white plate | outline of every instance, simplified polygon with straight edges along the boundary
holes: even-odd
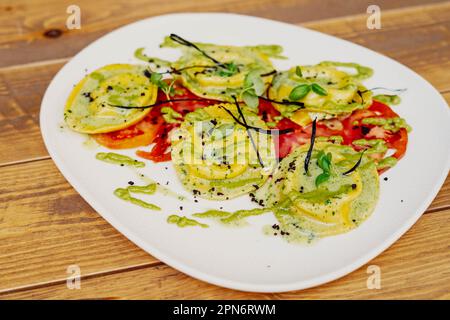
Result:
[[[173,267],[196,278],[221,286],[247,291],[278,292],[312,287],[338,278],[365,264],[392,244],[416,222],[438,192],[448,172],[450,161],[450,131],[449,110],[445,101],[431,85],[411,70],[389,58],[357,45],[324,34],[287,24],[259,18],[228,14],[189,14],[166,15],[143,20],[113,31],[85,48],[61,69],[47,89],[42,104],[40,117],[42,134],[48,150],[61,172],[89,204],[119,231],[147,252]],[[277,44],[284,46],[284,54],[290,59],[275,61],[276,67],[281,70],[296,64],[313,64],[324,60],[351,61],[372,67],[376,73],[366,83],[367,87],[409,88],[402,96],[402,104],[394,108],[413,127],[406,155],[393,169],[387,172],[388,181],[380,179],[381,195],[375,212],[362,226],[346,234],[323,239],[313,246],[291,245],[281,239],[265,236],[262,232],[262,226],[276,222],[270,214],[251,218],[249,227],[229,228],[211,223],[211,228],[180,228],[166,223],[167,216],[174,213],[187,215],[207,209],[223,206],[225,210],[251,208],[252,204],[246,196],[220,203],[200,200],[196,205],[178,181],[170,162],[156,165],[149,162],[142,172],[164,184],[168,181],[171,190],[189,196],[187,201],[181,202],[170,196],[149,196],[153,202],[163,206],[163,212],[154,212],[132,205],[113,196],[114,188],[126,185],[129,180],[139,182],[135,172],[125,167],[120,167],[95,160],[95,154],[104,148],[91,149],[84,146],[85,136],[60,128],[63,121],[63,107],[71,89],[89,71],[110,63],[140,63],[132,57],[137,47],[146,47],[146,53],[169,59],[176,58],[178,51],[158,47],[164,36],[174,32],[193,41],[240,45]],[[134,149],[122,152],[134,157]]]

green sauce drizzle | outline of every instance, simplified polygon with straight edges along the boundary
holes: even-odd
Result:
[[[370,124],[378,126],[380,126],[386,130],[389,130],[393,132],[398,132],[401,128],[405,128],[409,133],[412,129],[411,128],[403,118],[398,117],[394,117],[392,118],[365,118],[361,120],[362,125],[363,124]]]
[[[211,180],[210,183],[211,186],[221,186],[229,188],[235,188],[240,187],[246,185],[250,183],[254,183],[257,184],[261,182],[262,178],[263,177],[259,178],[255,178],[243,179],[234,181],[218,180]]]
[[[117,188],[114,192],[115,195],[121,199],[132,203],[145,208],[153,210],[161,210],[161,208],[155,205],[133,197],[131,196],[130,192],[139,193],[149,194],[153,194],[156,190],[156,184],[150,184],[146,186],[130,186],[126,188]]]
[[[153,194],[155,193],[157,188],[157,184],[153,183],[150,184],[146,186],[129,186],[127,189],[131,192],[135,193],[150,194],[148,195]]]
[[[167,218],[167,222],[171,224],[175,224],[179,227],[199,226],[203,228],[207,228],[210,227],[206,224],[201,223],[193,219],[190,219],[185,216],[171,215]]]
[[[317,137],[316,140],[318,142],[330,142],[340,144],[344,141],[342,140],[344,140],[342,136],[338,135],[332,135],[327,137],[323,136]]]
[[[220,210],[210,210],[200,213],[196,213],[192,215],[201,218],[218,218],[221,222],[226,224],[233,223],[241,221],[246,218],[252,216],[260,215],[264,213],[268,212],[272,210],[272,208],[254,208],[256,209],[240,210],[233,212],[224,211]]]
[[[355,69],[357,73],[351,76],[353,77],[353,78],[361,80],[367,79],[373,75],[373,71],[371,68],[363,66],[359,64],[355,63],[340,62],[332,61],[323,61],[318,65],[327,66],[342,67],[351,68]]]
[[[165,67],[169,67],[171,64],[171,62],[166,60],[161,59],[154,57],[150,57],[146,55],[143,51],[146,49],[142,47],[135,50],[134,54],[135,58],[136,58],[143,61],[156,64],[157,65]]]
[[[222,218],[230,216],[232,213],[226,211],[216,210],[209,210],[201,213],[197,213],[193,214],[195,216],[201,218]]]
[[[106,153],[102,152],[96,154],[96,159],[106,162],[123,166],[130,166],[134,167],[141,168],[145,166],[145,163],[124,155],[119,154],[110,152]]]
[[[162,107],[161,110],[162,116],[167,123],[179,123],[181,122],[182,114],[179,113],[170,107]]]
[[[398,161],[397,158],[393,157],[388,157],[383,159],[377,163],[377,169],[379,170],[383,169],[390,168],[396,165]]]
[[[271,208],[254,208],[256,209],[243,210],[239,210],[233,213],[229,216],[221,219],[221,222],[226,223],[231,223],[243,220],[244,219],[251,216],[255,216],[260,215],[269,211],[271,211]]]
[[[364,139],[357,139],[359,140],[354,140],[352,143],[353,145],[358,146],[370,147],[371,148],[365,152],[367,153],[382,153],[387,151],[388,149],[384,140],[380,139],[368,139],[370,140]]]
[[[373,99],[381,102],[388,105],[397,105],[401,103],[401,98],[397,95],[385,95],[381,94],[373,97]]]

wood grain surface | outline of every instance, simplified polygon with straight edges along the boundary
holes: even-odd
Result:
[[[225,299],[317,299],[321,298],[334,299],[419,299],[423,298],[450,299],[448,285],[450,278],[448,267],[450,263],[450,248],[448,238],[450,231],[450,210],[446,210],[424,216],[417,224],[389,249],[369,263],[347,276],[316,288],[293,292],[274,294],[264,294],[248,293],[225,289],[196,280],[164,265],[139,266],[120,272],[111,272],[100,277],[96,276],[87,277],[81,281],[81,289],[68,290],[65,281],[26,290],[18,290],[4,294],[1,298],[20,298],[45,299],[57,297],[65,299],[79,298],[84,299],[100,298],[107,299]],[[367,289],[367,269],[368,265],[377,265],[381,271],[381,289]]]
[[[438,195],[419,222],[392,247],[368,264],[378,264],[382,269],[382,290],[370,290],[366,288],[366,266],[337,281],[313,289],[281,294],[253,294],[224,289],[193,279],[163,264],[137,247],[114,229],[93,210],[66,181],[55,167],[46,150],[40,135],[38,118],[41,100],[47,86],[58,70],[83,47],[107,32],[138,19],[173,12],[198,11],[234,12],[265,17],[297,24],[355,42],[394,58],[417,72],[433,84],[450,103],[450,2],[412,0],[376,1],[382,10],[382,30],[370,30],[366,28],[366,9],[370,1],[326,1],[214,0],[195,1],[177,0],[163,2],[155,0],[119,1],[76,1],[82,11],[82,29],[65,30],[66,8],[73,1],[1,1],[0,9],[0,158],[0,299],[57,298],[83,299],[88,298],[121,299],[125,298],[236,299],[379,298],[450,298],[450,252],[449,248],[450,180],[449,176]],[[82,290],[70,290],[66,289],[67,265],[78,264],[82,271]],[[55,29],[63,31],[56,37],[45,36],[46,31]]]

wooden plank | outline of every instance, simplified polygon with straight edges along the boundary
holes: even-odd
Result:
[[[80,265],[85,276],[144,265],[151,265],[157,262],[154,258],[138,248],[118,232],[97,214],[65,180],[54,165],[49,159],[4,167],[0,168],[1,183],[0,188],[0,266],[0,291],[30,285],[35,285],[61,281],[66,278],[66,268],[72,264]],[[435,211],[450,207],[450,177],[448,177],[445,186],[429,209]]]
[[[0,168],[1,183],[0,192],[0,291],[7,288],[59,280],[66,278],[66,270],[68,266],[75,263],[89,274],[102,271],[115,270],[133,265],[156,263],[155,259],[137,247],[119,233],[96,213],[63,178],[51,160],[45,160]]]
[[[321,22],[316,24],[313,22],[304,25],[309,28],[340,37],[386,55],[404,64],[423,76],[441,92],[445,92],[450,90],[448,78],[443,70],[450,70],[450,41],[450,1],[448,3],[412,9],[408,8],[400,10],[382,12],[382,28],[378,30],[367,30],[366,25],[367,16],[358,16]]]
[[[416,26],[416,20],[424,24],[428,18],[436,17],[437,21],[443,21],[440,13],[450,19],[450,4],[441,4],[426,7],[421,10],[406,9],[383,14],[383,20],[387,26],[386,30],[365,32],[360,25],[365,25],[362,17],[350,18],[340,22],[335,20],[311,23],[306,26],[322,31],[338,34],[351,40],[387,54],[417,71],[443,92],[450,91],[450,86],[447,75],[443,70],[450,68],[450,42],[441,40],[450,38],[450,21],[423,26]],[[48,156],[40,136],[38,125],[38,115],[40,102],[48,84],[64,62],[58,61],[54,63],[43,63],[11,68],[0,69],[0,105],[5,106],[0,109],[0,143],[3,147],[3,151],[0,155],[0,166],[5,164],[32,160]],[[400,28],[393,31],[393,25],[398,19],[401,24]],[[446,94],[448,100],[450,96]]]
[[[349,15],[341,17],[336,17],[319,21],[309,21],[300,24],[306,27],[316,29],[321,32],[332,34],[338,37],[349,37],[364,34],[380,33],[385,31],[389,31],[401,29],[407,26],[420,26],[420,27],[444,23],[449,21],[448,13],[447,11],[450,5],[447,1],[442,3],[438,3],[415,6],[410,6],[389,10],[385,6],[380,6],[381,12],[381,29],[368,29],[366,24],[368,15],[363,12],[353,15]],[[412,15],[414,22],[411,21]]]
[[[174,12],[230,12],[254,15],[294,23],[358,14],[364,14],[371,1],[354,0],[350,1],[326,0],[321,1],[303,0],[299,1],[287,0],[272,1],[268,0],[211,0],[195,1],[175,0],[162,2],[157,0],[136,0],[131,2],[126,0],[115,1],[99,0],[93,2],[89,0],[79,0],[75,3],[81,8],[81,30],[69,30],[65,27],[67,16],[66,8],[74,2],[70,0],[31,1],[27,0],[8,0],[0,6],[0,12],[5,12],[0,17],[0,66],[5,66],[43,60],[54,59],[71,56],[91,42],[111,30],[137,20],[152,16]],[[384,10],[441,2],[445,0],[378,0],[377,4]],[[49,30],[56,30],[61,31],[60,37],[48,37],[44,34]]]
[[[450,209],[435,214],[423,216],[416,225],[388,250],[363,267],[342,278],[322,286],[301,291],[276,294],[267,294],[247,293],[225,289],[193,279],[167,266],[157,266],[101,276],[81,279],[81,290],[68,290],[65,282],[29,290],[0,294],[1,299],[122,299],[450,299],[450,275],[448,268],[450,261],[450,249],[448,238],[450,231]],[[366,284],[368,279],[367,268],[369,264],[379,266],[381,273],[381,289],[368,289]]]
[[[11,69],[0,72],[0,130],[2,133],[0,136],[0,144],[2,148],[0,155],[0,164],[6,164],[48,157],[48,154],[43,142],[39,127],[39,117],[40,103],[44,93],[49,83],[58,70],[62,67],[62,63],[47,64],[29,67],[22,69]]]

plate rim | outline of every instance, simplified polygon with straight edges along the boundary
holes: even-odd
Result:
[[[444,183],[448,174],[444,169],[433,188],[429,189],[427,197],[411,216],[390,236],[385,238],[380,244],[369,250],[357,259],[341,268],[329,273],[306,280],[297,281],[287,284],[257,284],[231,280],[216,276],[197,270],[186,265],[182,262],[178,262],[176,258],[172,258],[148,243],[111,215],[107,214],[108,210],[87,191],[82,186],[77,177],[73,176],[59,156],[55,146],[51,143],[51,139],[48,135],[48,129],[51,124],[46,120],[42,111],[44,106],[50,98],[51,90],[57,77],[64,73],[67,66],[77,56],[104,38],[125,28],[150,20],[163,19],[178,16],[200,15],[237,17],[245,19],[252,19],[302,29],[328,37],[337,39],[380,55],[406,69],[429,86],[445,105],[447,103],[440,93],[423,77],[401,63],[383,54],[341,38],[293,24],[275,20],[247,15],[219,12],[185,12],[181,13],[173,13],[149,17],[135,21],[110,31],[92,42],[79,51],[57,72],[47,87],[40,106],[40,130],[46,147],[53,161],[60,172],[64,177],[82,197],[97,213],[117,230],[139,247],[155,258],[175,269],[184,273],[196,279],[225,288],[249,292],[269,293],[278,293],[311,288],[340,278],[354,271],[369,262],[392,245],[416,223],[434,199]],[[450,151],[447,159],[447,172],[450,165]],[[450,110],[447,108],[447,115],[450,119]]]

